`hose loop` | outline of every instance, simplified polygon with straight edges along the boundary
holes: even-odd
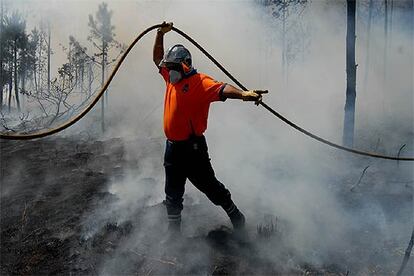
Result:
[[[96,104],[106,91],[124,61],[130,52],[142,37],[153,30],[162,26],[164,24],[156,24],[146,29],[137,36],[120,58],[104,85],[94,98],[92,102],[88,105],[77,115],[71,119],[57,127],[34,133],[24,134],[8,134],[0,133],[0,139],[17,140],[27,140],[45,137],[59,132],[69,127],[77,122],[87,114]],[[375,158],[391,160],[406,161],[414,161],[414,157],[396,157],[358,150],[342,146],[320,137],[299,126],[286,118],[262,101],[260,104],[262,106],[272,114],[282,121],[303,134],[333,148],[360,155]],[[176,27],[172,27],[172,30],[179,34],[189,41],[205,55],[226,75],[238,86],[243,90],[248,90],[245,86],[232,75],[210,54],[191,37]]]

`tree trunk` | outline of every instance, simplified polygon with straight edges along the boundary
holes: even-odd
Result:
[[[0,0],[1,9],[0,20],[0,111],[2,110],[3,106],[3,89],[4,85],[3,68],[3,24],[4,11],[3,0]]]
[[[109,99],[109,87],[105,93],[105,101],[106,107],[108,107]],[[105,68],[105,75],[108,75],[108,66],[107,66]],[[106,56],[105,60],[106,66],[107,64],[107,56]],[[107,54],[108,56],[108,53]]]
[[[13,86],[12,79],[12,72],[10,69],[9,78],[9,89],[8,106],[8,110],[10,113],[11,109],[11,105],[12,93]],[[9,63],[10,67],[8,68],[12,68],[12,65],[10,64]]]
[[[85,74],[84,70],[85,72],[84,64],[84,60],[80,70],[81,78],[80,77],[81,81],[81,93],[83,96],[84,90],[84,72]]]
[[[43,69],[42,64],[42,54],[43,42],[43,38],[41,38],[39,43],[38,64],[38,79],[37,77],[38,82],[37,85],[40,90],[40,94],[42,94],[43,93],[42,80]],[[42,37],[43,35],[44,34],[42,30]]]
[[[374,0],[370,0],[369,5],[369,11],[367,29],[367,38],[366,49],[365,64],[364,83],[364,91],[366,91],[367,87],[368,76],[370,63],[369,64],[370,46],[370,40],[371,30],[372,16],[373,4]]]
[[[344,146],[353,147],[354,134],[355,112],[356,86],[356,75],[355,52],[355,22],[356,4],[356,0],[347,0],[347,25],[346,48],[346,64],[347,84],[346,93],[345,114],[344,119],[343,142]]]
[[[93,73],[92,65],[92,61],[90,61],[88,65],[88,95],[91,96],[92,92]]]
[[[393,25],[393,20],[394,4],[394,0],[390,0],[391,4],[390,7],[390,11],[389,28],[389,45],[391,49],[392,52],[392,41]]]
[[[105,77],[105,43],[106,42],[102,41],[102,54],[101,73],[101,77],[102,75],[101,82],[101,89],[104,85]],[[104,97],[102,97],[101,100],[101,126],[102,132],[105,132],[105,126],[104,117],[105,113],[104,108],[105,108],[104,103]]]
[[[24,94],[26,91],[26,72],[22,72],[21,79],[21,84],[22,88],[21,86],[21,92],[22,90]]]
[[[20,90],[22,94],[21,103],[22,108],[24,111],[26,104],[26,72],[22,72],[20,78],[21,87]]]
[[[47,65],[47,90],[49,96],[50,94],[51,73],[50,75],[51,68],[50,70],[51,64],[51,35],[50,22],[48,22],[48,45],[47,60],[48,64]]]
[[[287,77],[286,66],[286,0],[283,0],[282,3],[282,7],[283,11],[282,16],[282,70],[284,81],[285,82]]]
[[[74,68],[75,84],[74,84],[77,89],[79,88],[79,71],[77,66],[75,65],[73,66]]]
[[[33,75],[35,88],[36,96],[38,93],[38,89],[37,76],[36,61],[34,64]]]
[[[387,57],[388,39],[388,0],[384,0],[384,8],[385,12],[384,17],[384,77],[383,75],[384,87],[383,85],[384,89],[386,85],[387,71]]]
[[[14,50],[13,48],[14,55],[14,86],[16,101],[17,108],[20,113],[20,102],[19,98],[18,81],[18,73],[17,56],[17,41],[15,38],[14,45]]]

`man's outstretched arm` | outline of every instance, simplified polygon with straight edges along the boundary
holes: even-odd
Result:
[[[231,85],[227,84],[226,85],[223,90],[223,97],[227,99],[227,98],[234,99],[240,99],[244,101],[255,101],[256,105],[258,105],[262,99],[262,94],[268,93],[268,91],[266,90],[253,90],[243,91]]]
[[[164,34],[172,30],[173,23],[171,22],[168,23],[164,22],[163,23],[164,26],[160,27],[157,31],[154,45],[153,50],[153,60],[156,66],[158,67],[163,57],[164,53],[164,47],[163,42]]]

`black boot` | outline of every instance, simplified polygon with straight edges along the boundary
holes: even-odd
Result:
[[[181,226],[181,220],[176,220],[172,221],[168,221],[168,227],[166,235],[162,238],[161,243],[162,246],[170,248],[174,248],[178,246],[182,243]]]
[[[224,211],[225,210],[229,217],[235,230],[244,229],[245,223],[245,218],[244,216],[232,201],[231,200],[227,206],[223,206]]]
[[[241,230],[245,228],[245,217],[236,207],[236,210],[230,214],[229,213],[229,217],[232,223],[234,229],[237,230]]]
[[[172,220],[174,221],[169,221],[168,228],[168,233],[174,235],[180,235],[181,233],[181,220]]]
[[[250,239],[247,230],[245,226],[245,217],[236,207],[236,209],[233,213],[229,214],[230,219],[232,223],[234,230],[234,236],[233,236],[238,243],[243,246],[248,246],[250,242]]]

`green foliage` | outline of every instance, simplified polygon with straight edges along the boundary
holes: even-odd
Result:
[[[60,44],[68,59],[58,68],[54,78],[49,70],[50,55],[54,53],[50,46],[50,25],[40,24],[40,26],[27,31],[26,18],[16,11],[12,12],[5,6],[1,5],[0,30],[0,112],[5,99],[10,107],[13,103],[13,96],[16,102],[19,109],[19,95],[24,94],[27,99],[24,103],[42,102],[41,108],[45,114],[50,114],[42,101],[53,103],[50,99],[59,95],[58,91],[64,91],[65,95],[73,92],[74,97],[84,97],[79,95],[86,91],[88,92],[87,98],[91,96],[93,91],[96,87],[93,85],[96,75],[94,71],[96,64],[101,68],[102,79],[104,79],[105,69],[123,53],[125,46],[115,40],[115,28],[112,24],[113,13],[106,3],[101,3],[95,15],[90,15],[88,24],[90,32],[86,39],[93,45],[96,50],[88,54],[88,48],[73,36],[69,36],[69,42],[64,46]],[[115,49],[114,56],[111,56],[111,49]],[[76,89],[80,89],[80,94],[76,93]]]
[[[283,13],[291,12],[297,12],[302,9],[308,4],[309,0],[257,0],[258,3],[263,6],[267,8],[271,11],[273,17],[277,18],[281,18],[283,15]]]
[[[99,50],[103,52],[107,52],[110,44],[114,42],[114,38],[115,36],[114,31],[115,27],[111,24],[111,20],[113,12],[109,10],[106,3],[100,4],[96,13],[95,18],[91,15],[89,15],[89,21],[88,25],[90,28],[90,34],[87,39],[92,42]]]
[[[14,12],[10,15],[5,15],[3,24],[1,32],[1,36],[2,62],[3,67],[2,70],[2,74],[3,78],[1,88],[3,85],[12,81],[12,74],[15,70],[19,70],[13,62],[16,54],[16,61],[20,63],[20,58],[24,55],[24,51],[28,44],[28,37],[26,33],[26,21],[18,12]]]

